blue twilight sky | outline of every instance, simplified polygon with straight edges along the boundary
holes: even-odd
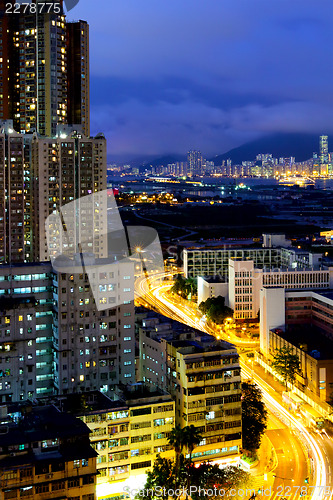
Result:
[[[69,20],[82,18],[90,23],[91,105],[91,133],[103,131],[107,137],[109,154],[126,158],[132,155],[161,155],[169,153],[186,153],[189,148],[199,149],[207,156],[224,152],[231,148],[268,133],[281,132],[294,132],[333,133],[333,8],[331,0],[80,0],[79,4],[67,15]]]

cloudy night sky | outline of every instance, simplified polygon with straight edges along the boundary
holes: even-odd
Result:
[[[304,132],[333,134],[333,10],[331,0],[88,0],[80,0],[79,4],[67,15],[69,20],[82,18],[90,23],[91,107],[91,134],[101,131],[107,136],[110,156],[128,158],[134,155],[162,155],[170,153],[186,154],[189,148],[199,149],[207,156],[220,153],[267,134],[278,132]]]

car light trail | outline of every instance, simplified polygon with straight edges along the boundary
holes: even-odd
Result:
[[[268,407],[273,413],[277,412],[285,418],[299,433],[299,440],[305,442],[307,449],[311,451],[313,459],[315,473],[314,476],[314,484],[308,488],[312,490],[310,496],[311,500],[321,500],[328,497],[325,493],[326,487],[332,486],[326,484],[327,471],[323,455],[319,447],[314,438],[301,422],[300,422],[275,399],[269,392],[273,390],[263,379],[252,371],[249,371],[245,365],[241,362],[242,373],[250,379],[253,373],[255,381],[262,391],[265,400]],[[170,275],[170,273],[163,273],[151,277],[149,287],[146,279],[141,279],[137,285],[143,293],[139,294],[148,302],[156,301],[155,306],[164,314],[170,317],[170,314],[177,317],[188,325],[206,332],[212,334],[204,323],[197,318],[196,314],[187,307],[182,305],[178,306],[164,296],[165,291],[170,288],[170,284],[152,285],[151,281],[160,280]]]
[[[268,384],[262,380],[259,376],[255,375],[254,376],[255,381],[262,391],[264,399],[268,402],[267,406],[272,408],[284,416],[303,436],[309,449],[310,449],[314,458],[314,462],[315,474],[313,488],[308,488],[313,490],[310,496],[311,500],[322,500],[325,496],[325,490],[326,486],[332,486],[326,484],[326,476],[327,472],[323,455],[319,447],[314,438],[308,431],[302,423],[300,422],[276,400],[272,397],[264,386],[268,386]],[[251,373],[242,362],[241,364],[242,373],[251,378]]]

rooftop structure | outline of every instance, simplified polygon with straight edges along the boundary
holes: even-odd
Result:
[[[73,497],[78,496],[87,500],[95,500],[96,468],[96,453],[89,443],[89,428],[80,420],[71,415],[60,412],[54,405],[40,407],[27,403],[4,406],[0,406],[0,484],[1,498],[54,499]]]

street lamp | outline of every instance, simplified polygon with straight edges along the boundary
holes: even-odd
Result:
[[[284,480],[283,481],[283,492],[285,489],[285,480],[291,481],[294,482],[294,479],[285,477],[281,477],[273,474],[273,477],[280,479]],[[283,498],[280,499],[283,500]]]

